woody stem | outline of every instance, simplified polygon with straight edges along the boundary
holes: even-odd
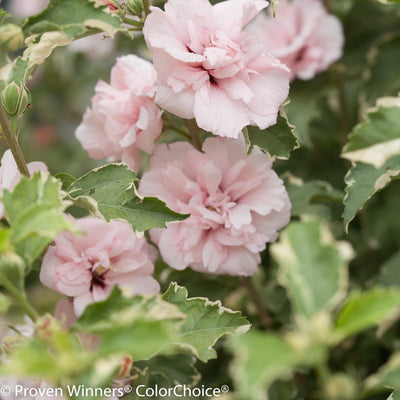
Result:
[[[1,125],[3,135],[12,153],[16,163],[19,170],[23,175],[30,176],[25,159],[24,158],[23,154],[16,137],[13,132],[11,128],[10,122],[5,111],[3,106],[0,101],[0,127]]]

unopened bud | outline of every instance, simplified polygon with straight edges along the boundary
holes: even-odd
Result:
[[[141,17],[143,13],[144,9],[143,8],[143,4],[142,0],[127,0],[126,4],[128,13],[129,13],[133,15]]]
[[[14,116],[19,116],[24,113],[27,107],[30,103],[30,94],[28,90],[24,86],[20,87],[15,82],[11,82],[5,87],[1,93],[1,101],[5,109],[9,115]]]
[[[133,363],[132,357],[128,356],[126,356],[121,360],[121,364],[120,368],[116,377],[116,379],[121,379],[125,378],[130,375]]]
[[[24,35],[22,29],[17,25],[10,23],[8,23],[0,26],[0,46],[7,51],[13,51],[17,50],[22,47],[24,40]]]
[[[122,7],[121,6],[120,3],[116,0],[103,0],[104,3],[108,5],[109,9],[113,11],[118,10]]]
[[[1,274],[19,288],[23,285],[23,280],[25,273],[25,266],[24,262],[20,256],[11,251],[7,251],[0,255],[0,270]],[[0,283],[1,285],[1,278]]]
[[[48,314],[45,314],[47,315],[41,317],[35,322],[35,326],[37,333],[38,337],[39,337],[44,340],[52,340],[52,339],[57,332],[61,331],[61,328],[59,322],[55,320],[55,318]]]

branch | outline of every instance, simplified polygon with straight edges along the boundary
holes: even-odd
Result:
[[[12,131],[8,117],[0,101],[0,127],[1,125],[3,135],[13,155],[14,159],[21,174],[25,175],[29,177],[30,175],[28,170],[27,165],[20,147],[16,137]]]

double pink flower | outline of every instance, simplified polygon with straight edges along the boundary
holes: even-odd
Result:
[[[63,231],[55,240],[55,244],[49,247],[44,257],[40,274],[40,280],[47,287],[73,298],[75,312],[77,316],[81,315],[88,304],[106,299],[114,286],[118,286],[131,294],[153,294],[159,291],[159,284],[152,276],[154,269],[154,262],[157,257],[157,253],[153,246],[149,245],[144,238],[138,239],[131,228],[124,222],[117,221],[107,222],[102,219],[91,217],[74,220],[82,232],[83,236],[77,236],[69,232]]]
[[[340,21],[336,16],[328,14],[320,0],[280,0],[275,17],[273,17],[271,12],[269,16],[262,13],[248,26],[247,30],[255,34],[269,51],[283,63],[290,68],[292,80],[296,77],[305,80],[311,79],[318,73],[326,69],[341,57],[344,40],[343,31]]]
[[[291,205],[283,183],[272,169],[272,163],[269,156],[256,149],[248,156],[244,139],[208,138],[203,145],[203,153],[193,148],[188,142],[177,142],[170,145],[160,145],[152,158],[150,170],[143,175],[139,190],[143,195],[161,197],[173,211],[192,214],[188,219],[178,224],[171,224],[165,229],[152,229],[151,235],[165,261],[173,268],[181,270],[189,266],[198,271],[218,274],[249,275],[256,273],[260,258],[259,252],[265,249],[267,243],[277,240],[279,230],[289,222]]]
[[[275,124],[279,107],[288,95],[289,83],[289,71],[278,60],[265,51],[259,40],[250,33],[243,31],[243,27],[255,17],[268,3],[262,0],[232,0],[219,3],[213,6],[206,0],[169,0],[165,6],[165,11],[154,7],[145,22],[144,35],[148,46],[153,54],[153,61],[160,83],[156,97],[156,103],[166,110],[183,118],[190,119],[195,118],[201,128],[217,135],[237,138],[242,128],[250,124],[258,126],[262,129]]]
[[[153,101],[157,76],[152,64],[145,60],[133,55],[119,57],[111,72],[111,82],[108,84],[100,80],[95,87],[96,94],[92,99],[92,107],[87,109],[83,117],[83,121],[76,130],[76,136],[84,148],[92,158],[126,162],[133,169],[140,169],[141,151],[152,153],[154,146],[154,142],[161,132],[162,128],[161,112]]]

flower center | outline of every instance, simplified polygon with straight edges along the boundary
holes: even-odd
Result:
[[[242,56],[240,47],[235,43],[223,32],[216,32],[204,46],[204,51],[203,53],[205,60],[202,65],[204,69],[210,71],[211,75],[213,70],[224,69],[229,69],[228,73],[232,74],[232,73],[236,74],[241,66],[235,64],[240,64],[240,60]]]
[[[105,281],[104,274],[107,270],[108,269],[102,266],[103,265],[98,265],[94,271],[92,273],[92,277],[91,288],[92,290],[93,286],[100,286],[103,290],[105,287]]]
[[[205,207],[210,210],[222,214],[226,211],[226,209],[233,205],[235,203],[230,202],[230,196],[225,193],[224,193],[218,189],[218,191],[208,196],[205,201]]]

